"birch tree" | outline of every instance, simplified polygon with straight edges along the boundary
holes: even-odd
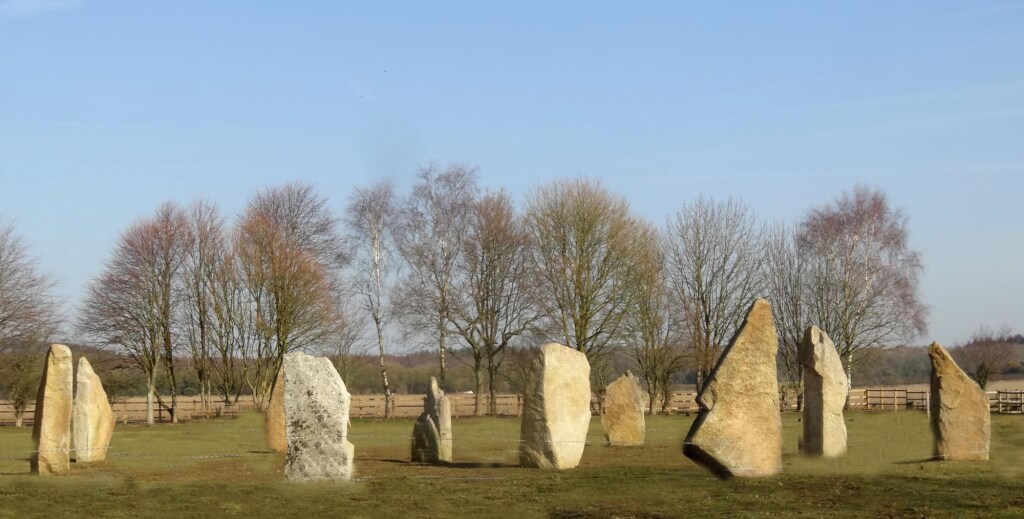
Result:
[[[810,322],[828,332],[845,363],[849,382],[852,386],[852,368],[870,348],[896,345],[909,340],[926,330],[927,308],[919,301],[918,280],[923,267],[919,253],[909,248],[908,220],[902,211],[891,208],[885,194],[879,190],[858,185],[831,202],[810,210],[800,222],[796,235],[798,249],[805,262],[804,274],[807,311]]]
[[[397,249],[409,266],[408,274],[402,285],[401,296],[403,303],[397,310],[401,318],[417,331],[431,330],[436,337],[439,360],[439,385],[446,389],[446,354],[451,291],[455,266],[461,256],[470,220],[470,213],[477,194],[477,171],[465,166],[451,166],[438,174],[432,167],[421,170],[410,196],[399,212],[400,222],[395,236]]]
[[[388,180],[381,180],[367,187],[356,189],[349,199],[345,219],[348,232],[349,249],[353,261],[351,283],[352,289],[361,302],[362,307],[369,315],[374,325],[379,362],[379,372],[385,397],[385,418],[391,418],[393,411],[392,396],[389,381],[386,361],[387,345],[385,334],[385,326],[391,314],[389,296],[396,267],[394,263],[394,226],[396,213],[394,187]]]

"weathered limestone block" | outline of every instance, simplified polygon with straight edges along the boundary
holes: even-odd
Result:
[[[683,454],[722,477],[738,476],[749,477],[774,475],[782,471],[782,432],[776,371],[776,359],[778,344],[770,304],[765,299],[757,299],[752,305],[738,331],[724,351],[698,395],[700,412],[683,445]]]
[[[606,387],[602,411],[601,422],[609,445],[626,446],[635,446],[644,444],[645,431],[644,395],[638,378],[628,371]]]
[[[285,462],[285,477],[294,480],[348,480],[352,478],[354,447],[348,440],[348,431],[350,396],[343,381],[329,359],[296,352],[285,354],[281,369],[283,373],[283,403],[286,428],[287,450]]]
[[[590,365],[584,353],[558,344],[550,343],[541,347],[532,364],[530,378],[525,389],[520,438],[520,464],[527,467],[567,469],[576,467],[581,459],[591,418]]]
[[[287,453],[287,441],[284,404],[284,368],[279,370],[271,395],[266,414],[266,436],[268,445],[272,450],[282,453]]]
[[[451,463],[452,457],[451,409],[449,400],[439,387],[435,378],[431,376],[429,389],[424,402],[424,410],[414,426],[412,452],[412,461],[434,463],[438,462]]]
[[[938,342],[932,342],[928,351],[931,362],[930,420],[934,439],[934,455],[937,460],[989,460],[990,418],[989,401],[984,391],[962,371],[946,350]]]
[[[843,412],[848,392],[847,378],[840,358],[834,344],[827,334],[814,325],[805,330],[799,353],[803,371],[804,388],[803,415],[803,453],[833,457],[844,455],[847,448],[847,433]]]
[[[37,395],[33,431],[33,437],[35,449],[30,459],[31,471],[43,475],[60,475],[70,473],[70,427],[72,414],[73,392],[73,377],[72,354],[67,346],[53,343],[48,351]]]
[[[113,433],[116,420],[101,381],[85,357],[80,357],[76,377],[76,391],[73,408],[73,434],[76,457],[76,462],[80,463],[100,461],[104,460]]]

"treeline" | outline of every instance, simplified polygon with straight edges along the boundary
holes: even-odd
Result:
[[[370,370],[379,393],[420,388],[404,381],[396,385],[397,354],[422,349],[433,351],[436,375],[446,389],[494,393],[511,386],[527,370],[528,348],[553,340],[587,353],[597,388],[628,366],[644,380],[655,409],[681,377],[704,381],[755,297],[766,297],[772,302],[780,343],[781,380],[799,383],[798,344],[807,325],[816,324],[829,332],[850,373],[872,349],[904,344],[925,330],[927,309],[919,300],[920,255],[908,247],[907,216],[890,206],[883,191],[860,186],[808,211],[795,223],[765,222],[740,200],[699,197],[683,204],[662,226],[639,217],[625,199],[590,179],[556,180],[536,187],[519,203],[503,190],[482,189],[475,168],[458,166],[420,170],[410,191],[402,195],[385,179],[353,190],[340,213],[311,185],[295,183],[271,187],[254,195],[240,214],[229,218],[212,201],[168,202],[125,229],[68,327],[75,341],[123,354],[142,377],[151,400],[165,384],[171,397],[194,390],[205,398],[235,399],[246,393],[265,404],[284,354],[299,350],[330,356],[347,382],[361,389]],[[29,289],[0,289],[3,298],[36,294],[39,317],[9,331],[0,319],[0,341],[7,350],[54,336],[50,279],[39,275],[23,249],[20,269],[37,278]],[[480,398],[477,413],[487,413]]]

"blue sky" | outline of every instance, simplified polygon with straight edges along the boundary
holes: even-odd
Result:
[[[982,324],[1024,330],[1024,212],[1024,2],[784,2],[770,3],[598,2],[145,2],[82,0],[0,0],[0,217],[17,225],[73,310],[90,279],[100,271],[120,231],[164,200],[208,197],[234,215],[254,191],[293,179],[313,182],[340,211],[353,187],[385,175],[404,187],[424,163],[464,162],[479,166],[485,186],[505,186],[520,198],[545,180],[582,175],[598,178],[630,200],[637,212],[658,223],[697,195],[740,197],[766,219],[794,220],[809,207],[826,202],[858,182],[880,187],[910,216],[911,244],[924,254],[923,300],[932,307],[929,334],[919,340],[957,343]]]

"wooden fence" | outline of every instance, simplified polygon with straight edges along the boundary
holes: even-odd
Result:
[[[850,407],[857,410],[876,411],[928,410],[928,390],[913,390],[906,388],[869,388],[852,390],[850,396]],[[200,398],[191,397],[178,397],[177,410],[179,421],[185,421],[205,417],[230,416],[256,407],[251,397],[244,396],[236,403],[227,404],[222,401],[212,401],[209,410],[203,409]],[[111,404],[119,423],[144,423],[146,416],[146,397],[114,398]],[[1024,414],[1024,390],[988,391],[992,413]],[[356,418],[384,417],[384,395],[352,395],[350,414]],[[394,417],[416,417],[422,412],[424,395],[393,395]],[[696,400],[696,391],[675,391],[671,396],[668,408],[669,413],[693,413],[699,410]],[[453,418],[474,416],[475,399],[473,394],[452,393],[448,395],[451,402]],[[515,394],[501,394],[496,396],[497,414],[501,416],[519,416],[522,411],[522,396]],[[9,401],[0,401],[0,425],[11,425],[15,423],[14,409]],[[780,394],[780,408],[784,411],[796,411],[798,399],[792,394]],[[156,405],[154,411],[156,422],[169,422],[171,418],[166,408]],[[33,425],[34,405],[29,405],[23,415],[23,425]],[[596,397],[592,400],[592,411],[595,415],[600,413],[600,404]],[[485,413],[488,408],[489,397],[484,395],[483,406]],[[169,398],[163,397],[163,403],[169,404]],[[649,399],[644,395],[645,406]]]

